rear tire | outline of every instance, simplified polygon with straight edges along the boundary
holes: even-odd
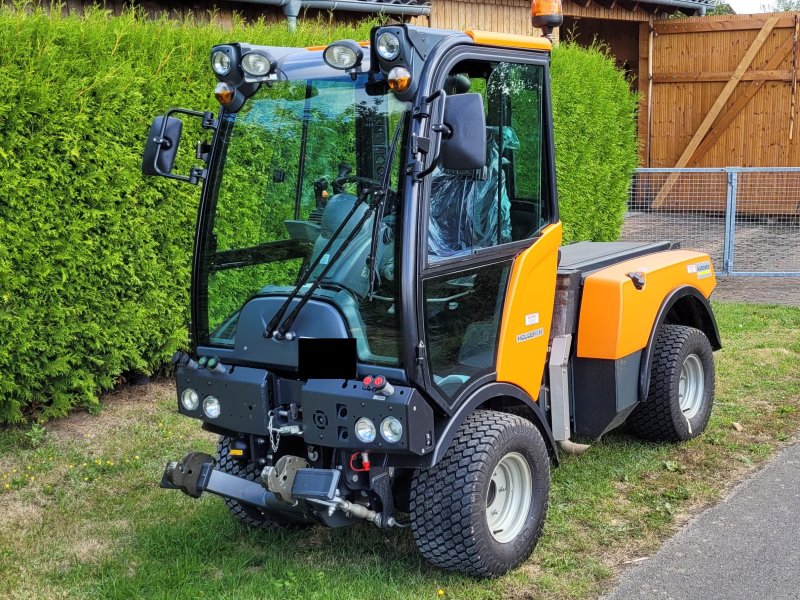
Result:
[[[630,428],[637,436],[648,440],[673,442],[689,440],[703,432],[707,426],[713,404],[715,376],[713,353],[709,340],[703,332],[691,327],[679,325],[664,325],[657,336],[651,371],[650,384],[647,400],[639,405],[630,416],[628,422]]]
[[[244,504],[232,499],[221,498],[233,516],[248,526],[269,531],[284,528],[297,528],[305,524],[289,521],[279,521],[266,516],[260,509],[255,506]],[[216,468],[226,473],[249,480],[254,481],[259,477],[260,473],[256,466],[249,462],[245,464],[229,456],[231,437],[220,437],[215,456]]]
[[[461,426],[452,445],[438,464],[431,468],[418,470],[414,477],[411,494],[411,519],[413,536],[420,551],[426,559],[438,567],[480,577],[499,576],[518,566],[530,555],[540,537],[545,521],[550,483],[550,460],[542,435],[534,424],[522,417],[494,411],[478,410],[471,414]]]

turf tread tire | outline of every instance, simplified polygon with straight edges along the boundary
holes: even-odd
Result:
[[[628,419],[628,425],[632,432],[640,438],[653,441],[670,442],[685,441],[697,436],[705,430],[709,419],[713,402],[715,373],[712,348],[705,334],[698,329],[686,326],[669,324],[663,326],[658,334],[651,368],[649,392],[646,401],[639,404]],[[704,365],[705,387],[703,405],[697,415],[688,422],[680,409],[678,393],[678,384],[681,368],[686,356],[691,353],[696,354]]]
[[[245,506],[238,501],[227,498],[221,498],[231,513],[237,519],[248,526],[268,531],[297,527],[298,523],[276,521],[265,516],[255,507]],[[245,466],[239,461],[229,456],[231,438],[222,436],[219,440],[215,457],[217,469],[226,473],[252,481],[256,480],[260,476],[257,467],[249,462]]]
[[[419,551],[429,562],[441,568],[479,577],[492,577],[501,575],[521,564],[531,553],[543,530],[547,508],[550,480],[550,461],[546,445],[538,428],[531,422],[519,416],[495,411],[476,410],[465,420],[444,457],[433,467],[415,472],[411,493],[411,513],[412,533]],[[508,451],[519,451],[520,444],[526,446],[534,489],[527,523],[516,539],[508,544],[501,544],[492,537],[485,515],[487,490],[492,473],[500,460]]]

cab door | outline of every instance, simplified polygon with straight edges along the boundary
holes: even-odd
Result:
[[[426,388],[443,411],[450,414],[471,392],[494,380],[509,381],[526,391],[534,399],[538,397],[547,350],[554,295],[558,251],[562,231],[558,223],[549,92],[548,54],[464,46],[444,57],[434,82],[449,95],[474,92],[483,95],[486,118],[487,164],[476,172],[453,172],[437,168],[420,187],[418,316],[424,349],[423,374]]]

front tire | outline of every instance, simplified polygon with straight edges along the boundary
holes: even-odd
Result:
[[[461,426],[452,445],[440,462],[433,467],[416,471],[412,485],[411,498],[412,532],[418,548],[425,558],[438,567],[480,577],[492,577],[502,575],[520,564],[530,555],[542,532],[546,514],[550,483],[550,459],[543,439],[537,427],[522,417],[494,411],[478,410],[471,414]]]
[[[639,405],[630,416],[628,422],[631,429],[637,436],[647,440],[671,442],[685,441],[697,436],[704,431],[708,423],[713,404],[715,377],[713,350],[704,332],[691,327],[679,325],[664,325],[657,336],[647,400]]]
[[[224,497],[223,501],[233,516],[247,526],[269,531],[285,528],[296,528],[302,525],[296,522],[288,521],[279,521],[268,517],[257,507]],[[220,437],[215,455],[216,467],[223,472],[252,481],[256,480],[260,474],[256,466],[249,462],[245,464],[231,457],[229,453],[232,439],[228,437]]]

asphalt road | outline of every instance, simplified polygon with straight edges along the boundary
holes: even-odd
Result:
[[[800,443],[796,443],[781,452],[753,477],[740,484],[719,504],[701,513],[662,547],[655,556],[627,570],[622,576],[618,587],[604,600],[749,600],[762,599],[777,600],[800,599]]]

